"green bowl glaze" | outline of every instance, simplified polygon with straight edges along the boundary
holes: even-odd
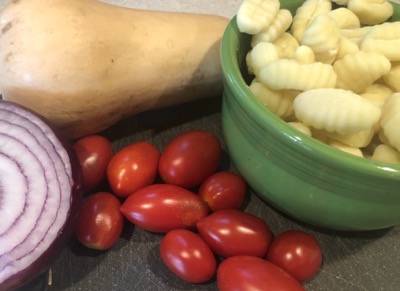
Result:
[[[305,135],[293,128],[268,110],[254,97],[247,85],[251,78],[246,73],[245,56],[250,47],[249,35],[241,34],[238,30],[234,17],[227,27],[223,36],[221,48],[221,59],[224,78],[224,91],[222,107],[222,123],[224,135],[228,150],[233,162],[255,192],[270,205],[296,219],[316,226],[336,230],[370,230],[386,228],[400,224],[400,166],[373,161],[342,152]],[[287,8],[293,12],[304,1],[294,0],[281,1],[281,8]],[[395,5],[395,20],[400,18],[399,5]]]

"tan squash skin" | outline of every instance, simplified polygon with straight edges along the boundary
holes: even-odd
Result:
[[[228,20],[219,16],[139,10],[102,3],[95,0],[13,0],[0,11],[0,92],[4,99],[20,103],[42,114],[71,137],[76,137],[97,132],[110,126],[125,117],[145,110],[168,106],[201,98],[220,95],[222,91],[222,81],[219,54],[220,40]]]

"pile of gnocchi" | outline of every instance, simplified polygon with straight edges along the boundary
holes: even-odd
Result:
[[[304,133],[341,150],[358,156],[391,163],[400,163],[400,21],[388,22],[393,13],[393,5],[386,0],[305,0],[293,16],[289,10],[280,8],[280,0],[244,0],[237,11],[236,21],[240,32],[251,35],[251,48],[246,57],[248,73],[254,77],[249,88],[264,106],[291,125]]]

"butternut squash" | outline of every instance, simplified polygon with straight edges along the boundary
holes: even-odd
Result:
[[[93,0],[11,0],[0,10],[0,92],[4,100],[14,101],[30,108],[42,115],[72,138],[100,131],[112,125],[125,117],[145,110],[173,105],[201,98],[216,96],[222,93],[222,78],[219,57],[219,43],[228,20],[222,16],[144,10],[122,7]]]

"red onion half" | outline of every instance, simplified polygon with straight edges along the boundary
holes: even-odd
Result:
[[[77,215],[81,198],[81,173],[71,145],[68,140],[63,139],[44,119],[32,111],[14,103],[0,100],[0,291],[8,290],[26,283],[34,278],[47,269],[65,246],[73,231],[73,225]]]

